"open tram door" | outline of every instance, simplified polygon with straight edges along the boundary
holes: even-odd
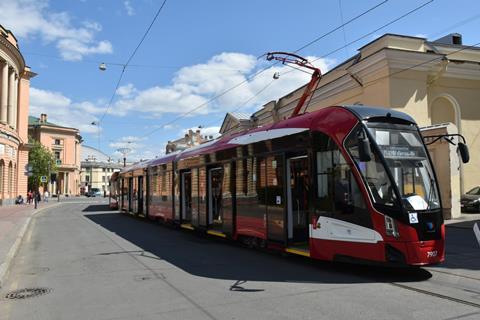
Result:
[[[143,215],[145,214],[144,197],[144,178],[143,176],[139,176],[138,179],[138,192],[137,197],[138,201],[137,212],[138,215]]]
[[[192,177],[190,171],[184,171],[180,173],[181,177],[180,200],[180,209],[181,215],[180,219],[182,227],[189,229],[194,229],[191,225],[192,213]]]
[[[311,192],[310,182],[308,173],[309,171],[309,160],[308,155],[301,155],[287,159],[287,196],[288,200],[287,213],[287,247],[286,251],[306,256],[310,255],[309,244],[309,192]]]
[[[216,231],[221,232],[223,228],[222,193],[223,169],[222,167],[216,167],[208,170],[208,223],[211,227],[212,230]]]

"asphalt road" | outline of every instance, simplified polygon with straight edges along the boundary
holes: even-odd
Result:
[[[449,262],[437,268],[401,270],[309,261],[305,258],[257,251],[214,238],[201,237],[187,231],[176,230],[110,211],[102,199],[72,199],[56,207],[39,213],[33,220],[13,264],[5,285],[0,291],[0,319],[260,319],[463,319],[480,319],[480,250],[471,230],[452,227],[448,229]],[[5,296],[24,297],[26,293],[39,295],[22,299],[10,299]],[[14,291],[21,289],[39,289],[34,291]]]

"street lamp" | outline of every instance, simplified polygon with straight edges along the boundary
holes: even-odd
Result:
[[[127,147],[121,147],[123,148],[118,148],[117,151],[121,153],[123,156],[124,168],[126,165],[126,156],[130,151],[131,153],[131,149]]]

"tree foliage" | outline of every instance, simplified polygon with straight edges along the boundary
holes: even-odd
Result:
[[[53,173],[57,171],[55,158],[52,152],[49,150],[38,141],[34,140],[32,143],[33,146],[29,152],[29,158],[28,162],[32,167],[32,171],[33,175],[29,177],[28,184],[30,189],[37,189],[40,184],[40,176],[47,176],[47,183],[50,179],[50,173]]]

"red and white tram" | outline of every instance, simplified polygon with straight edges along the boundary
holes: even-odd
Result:
[[[416,123],[410,116],[394,110],[361,106],[334,106],[298,116],[270,125],[253,129],[243,133],[224,137],[186,150],[125,168],[118,176],[120,210],[222,237],[245,241],[251,244],[324,260],[367,261],[403,265],[428,265],[442,262],[445,257],[445,234],[439,190],[432,164]]]

